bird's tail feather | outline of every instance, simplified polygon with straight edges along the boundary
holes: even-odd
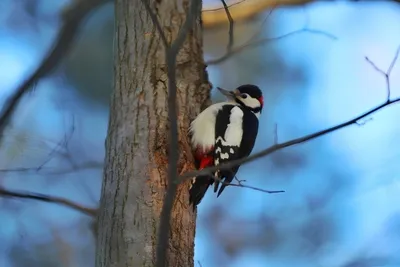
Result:
[[[221,179],[221,186],[217,194],[217,197],[221,196],[220,195],[228,185],[232,182],[235,175],[237,171],[237,169],[233,170],[235,171],[230,170],[220,171],[220,173],[219,177],[224,177],[224,179]],[[217,192],[218,188],[218,186],[217,184],[214,188],[214,192]]]
[[[221,182],[221,188],[220,186],[219,190],[217,194],[217,197],[221,196],[220,195],[224,190],[227,185],[229,185],[229,183],[231,183],[233,179],[230,181],[229,182],[226,178],[223,182],[222,184]],[[216,193],[216,190],[215,191]]]
[[[215,178],[216,178],[218,179],[214,179],[214,193],[218,191],[219,185],[221,180],[220,179],[219,172],[216,172],[215,174]]]
[[[213,180],[211,176],[207,175],[202,175],[204,176],[197,176],[189,191],[189,203],[193,206],[193,210],[195,210],[196,206],[200,203],[204,196],[208,188],[213,182]]]

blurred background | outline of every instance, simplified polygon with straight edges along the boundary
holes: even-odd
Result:
[[[217,201],[214,194],[207,194],[199,208],[195,255],[195,265],[199,267],[288,267],[347,267],[400,266],[400,123],[400,106],[393,105],[373,115],[358,126],[351,126],[307,143],[286,149],[242,167],[238,175],[248,185],[271,190],[286,190],[283,194],[268,194],[244,188],[230,187]],[[365,60],[366,56],[386,72],[400,44],[400,4],[389,1],[322,1],[300,6],[261,10],[235,24],[235,48],[261,39],[263,44],[246,49],[219,63],[211,62],[224,55],[228,41],[228,24],[209,21],[204,33],[205,59],[210,62],[208,69],[210,79],[214,86],[233,88],[245,83],[259,84],[266,98],[255,152],[272,145],[276,130],[279,143],[346,121],[386,100],[386,80]],[[112,87],[113,67],[112,52],[114,13],[112,4],[108,3],[91,13],[81,29],[78,38],[60,66],[44,79],[40,80],[24,99],[4,137],[0,157],[0,185],[8,189],[25,190],[68,198],[89,207],[96,207],[100,196],[105,139],[108,120],[108,102]],[[94,267],[94,242],[91,217],[56,204],[28,200],[0,198],[0,267]],[[0,0],[0,104],[36,68],[52,45],[61,25],[60,13],[70,2],[66,0]],[[400,96],[400,61],[391,74],[392,98]],[[222,6],[218,0],[204,0],[203,16]],[[213,101],[220,101],[222,97],[213,91]]]

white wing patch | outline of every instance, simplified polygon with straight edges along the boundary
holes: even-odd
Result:
[[[230,121],[227,127],[224,138],[228,146],[240,146],[242,140],[243,132],[243,123],[242,125],[243,117],[244,113],[240,107],[236,106],[231,109]]]
[[[221,159],[229,159],[229,154],[227,153],[221,153],[220,156]]]
[[[243,117],[244,113],[240,107],[236,106],[231,109],[229,120],[229,124],[228,124],[223,138],[220,136],[216,138],[216,143],[219,144],[215,151],[217,155],[215,158],[214,163],[216,165],[220,164],[220,160],[228,160],[230,157],[229,153],[234,155],[234,149],[231,147],[239,147],[241,143],[243,135]],[[226,149],[229,148],[229,150]]]
[[[191,123],[189,130],[192,136],[191,139],[191,143],[193,148],[201,148],[205,150],[215,145],[215,130],[216,118],[218,111],[225,105],[229,103],[225,102],[220,102],[222,103],[217,103],[210,106],[201,112]]]

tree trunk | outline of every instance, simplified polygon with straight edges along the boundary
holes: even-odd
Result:
[[[164,48],[158,33],[140,0],[115,0],[116,32],[114,47],[115,61],[114,90],[111,101],[109,126],[106,144],[106,156],[98,222],[98,236],[96,250],[96,267],[138,267],[155,265],[156,237],[162,204],[167,184],[167,153],[168,127],[167,104],[167,79]],[[203,106],[208,104],[210,88],[203,61],[202,44],[202,29],[200,20],[196,20],[177,58],[177,73],[180,158],[179,163],[179,173],[193,169],[191,152],[188,143],[187,132],[190,121],[198,114]],[[188,204],[188,193],[189,181],[179,186],[172,214],[167,267],[193,267],[194,255],[195,216]],[[150,3],[169,41],[175,38],[184,21],[190,0],[155,0]]]

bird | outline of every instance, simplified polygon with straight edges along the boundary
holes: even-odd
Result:
[[[227,97],[226,101],[213,104],[205,109],[190,123],[189,132],[191,147],[193,151],[196,168],[199,170],[212,166],[216,166],[228,161],[240,159],[249,156],[254,146],[257,136],[259,125],[259,118],[262,112],[264,101],[263,95],[261,90],[258,86],[251,84],[244,84],[231,91],[218,87],[217,88],[221,93]],[[191,182],[191,186],[189,190],[189,205],[193,205],[193,211],[201,201],[209,187],[214,183],[214,194],[218,191],[217,198],[221,195],[227,185],[232,182],[240,167],[239,165],[226,170],[218,170],[212,174],[201,175],[193,178]],[[220,181],[223,182],[219,188]]]

